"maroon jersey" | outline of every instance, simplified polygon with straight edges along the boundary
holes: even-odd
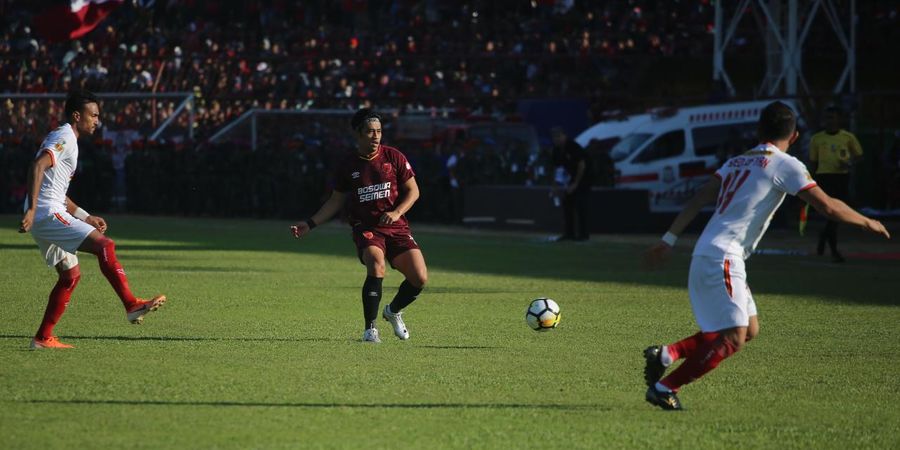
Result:
[[[380,217],[386,212],[393,211],[399,200],[399,187],[415,175],[406,157],[399,150],[380,144],[377,155],[371,160],[362,159],[357,153],[350,154],[339,163],[335,176],[335,191],[347,194],[347,205],[350,223],[355,228],[407,228],[408,224],[405,215],[391,225],[378,224]]]

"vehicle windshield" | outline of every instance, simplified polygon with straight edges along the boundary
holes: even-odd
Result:
[[[610,149],[610,156],[614,162],[622,161],[632,154],[648,140],[653,135],[649,133],[634,133],[626,136]]]

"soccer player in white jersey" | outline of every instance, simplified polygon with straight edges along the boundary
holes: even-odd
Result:
[[[30,231],[48,266],[54,267],[59,275],[57,283],[51,292],[43,320],[31,344],[31,349],[60,348],[72,348],[51,334],[54,327],[61,317],[80,278],[80,271],[75,253],[80,250],[96,255],[102,272],[125,306],[127,320],[139,325],[146,314],[159,308],[167,299],[162,294],[146,301],[135,297],[131,291],[124,271],[116,258],[114,241],[104,235],[108,225],[102,217],[90,215],[66,196],[70,181],[76,171],[78,152],[77,138],[92,135],[99,125],[99,105],[96,97],[87,91],[70,93],[65,102],[66,123],[50,133],[40,146],[31,165],[26,186],[28,190],[24,208],[25,212],[19,231],[25,233]]]
[[[881,223],[861,215],[842,202],[827,195],[813,180],[803,163],[787,154],[788,147],[797,139],[796,117],[792,109],[780,102],[773,102],[761,111],[758,127],[759,145],[740,156],[729,159],[686,205],[661,240],[647,252],[646,258],[653,267],[665,260],[679,236],[704,206],[715,203],[715,210],[694,248],[689,274],[688,287],[692,309],[700,329],[698,333],[669,345],[648,347],[645,351],[645,380],[648,386],[645,398],[650,403],[667,410],[677,410],[683,408],[676,394],[682,386],[695,380],[717,367],[719,363],[741,349],[742,345],[757,335],[759,328],[756,306],[747,284],[744,262],[751,254],[767,228],[774,213],[788,194],[798,196],[829,219],[848,223],[890,239],[889,234]],[[668,367],[683,357],[684,362],[666,377],[662,377]]]

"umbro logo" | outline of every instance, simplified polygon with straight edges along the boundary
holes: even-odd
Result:
[[[356,179],[360,177],[360,172],[357,171],[352,173],[351,176],[353,179]]]

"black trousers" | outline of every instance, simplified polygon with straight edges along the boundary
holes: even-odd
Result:
[[[849,183],[849,174],[818,174],[816,177],[816,183],[830,196],[845,201],[847,200]],[[834,221],[828,220],[824,228],[819,235],[817,250],[819,254],[823,254],[826,242],[833,256],[838,254],[837,245],[837,233],[838,223]]]
[[[589,239],[588,217],[590,190],[580,190],[573,193],[565,195],[562,202],[564,217],[564,237],[575,239]]]

